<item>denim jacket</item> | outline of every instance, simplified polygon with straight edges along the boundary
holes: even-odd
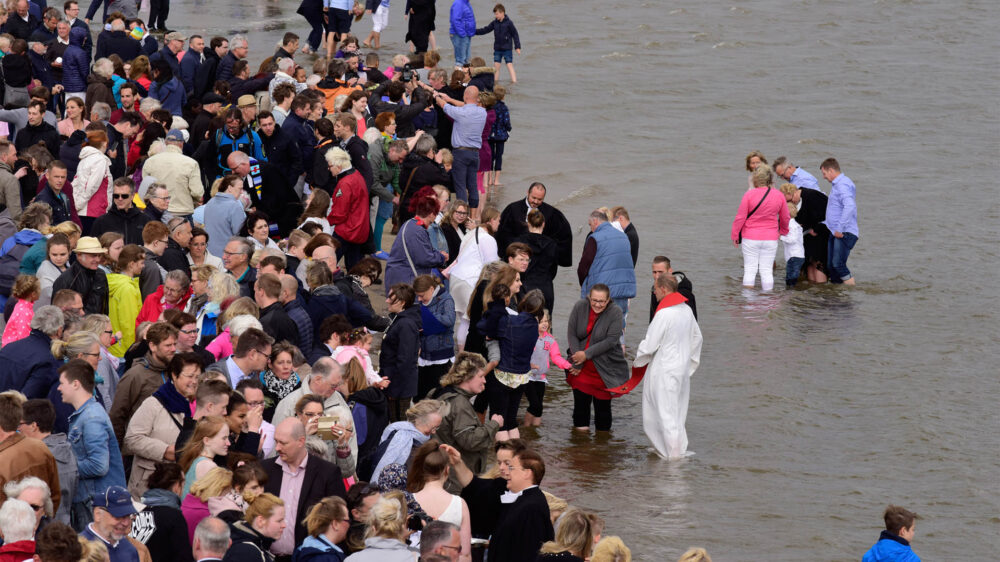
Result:
[[[456,317],[455,303],[453,299],[443,286],[437,287],[429,305],[420,304],[422,321],[420,358],[429,361],[438,361],[454,357],[454,340],[453,336]]]
[[[110,486],[126,486],[121,454],[110,420],[104,408],[92,397],[70,415],[68,438],[77,460],[78,470],[78,482],[73,502],[83,503],[91,500],[95,494],[103,493]]]

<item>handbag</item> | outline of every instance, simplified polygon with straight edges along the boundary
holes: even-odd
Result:
[[[755,207],[748,213],[744,220],[750,218],[759,208],[766,199],[771,189],[770,185],[765,193],[765,194]],[[738,234],[738,238],[737,242],[738,244],[742,243],[742,231],[743,229],[742,226]]]
[[[21,87],[12,86],[7,84],[1,65],[0,68],[0,78],[4,83],[3,105],[18,108],[26,107],[30,101],[30,97],[27,86]]]

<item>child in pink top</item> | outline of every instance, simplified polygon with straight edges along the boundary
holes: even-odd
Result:
[[[548,372],[552,363],[562,369],[569,369],[573,367],[561,354],[558,342],[549,332],[551,320],[547,309],[543,314],[543,318],[538,325],[539,336],[534,349],[531,360],[531,371],[525,391],[528,401],[528,405],[525,420],[526,425],[540,426],[542,420],[543,402]]]
[[[347,337],[343,346],[339,348],[333,358],[342,365],[347,365],[352,358],[356,358],[364,369],[367,381],[369,385],[384,389],[388,384],[388,378],[379,376],[378,372],[374,369],[369,352],[373,337],[363,328],[355,328]]]
[[[31,330],[30,326],[34,313],[34,304],[39,298],[41,290],[39,279],[32,275],[18,275],[10,295],[18,299],[8,322],[2,334],[2,345],[4,346],[28,336]]]

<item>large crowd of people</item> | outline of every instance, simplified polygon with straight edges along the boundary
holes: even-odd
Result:
[[[701,340],[692,282],[663,255],[653,259],[649,330],[630,366],[623,346],[630,301],[638,297],[638,232],[625,207],[594,209],[580,259],[573,260],[573,228],[539,181],[502,210],[492,206],[512,125],[498,71],[505,63],[512,83],[521,40],[503,5],[496,4],[490,24],[478,29],[468,0],[454,0],[450,17],[455,68],[445,68],[433,42],[433,1],[407,2],[409,54],[399,54],[380,69],[379,48],[390,3],[304,0],[299,11],[313,27],[304,47],[292,31],[252,70],[248,37],[203,37],[165,29],[169,0],[154,1],[148,27],[130,4],[111,1],[96,39],[76,0],[57,8],[16,0],[0,14],[4,110],[0,110],[0,295],[5,320],[0,355],[0,559],[151,561],[580,560],[624,562],[632,556],[620,538],[606,535],[602,517],[541,490],[546,462],[520,435],[520,427],[542,425],[545,389],[558,368],[572,389],[574,430],[611,430],[613,401],[643,381],[644,429],[659,456],[684,457],[689,380],[699,364]],[[812,240],[797,263],[813,281],[854,282],[845,261],[857,235],[853,185],[832,158],[820,166],[840,206],[835,219],[810,175],[779,158],[773,172],[793,182],[772,193],[772,170],[759,153],[733,232],[742,243],[751,286],[757,270],[768,290],[776,238],[788,232],[789,209],[796,209],[806,232],[815,237],[829,229],[830,242]],[[564,331],[552,325],[557,269],[576,266],[581,289]],[[471,37],[494,33],[494,66],[470,54]],[[350,33],[351,18],[372,15],[373,31],[363,42]],[[704,549],[691,549],[681,560],[710,560]]]

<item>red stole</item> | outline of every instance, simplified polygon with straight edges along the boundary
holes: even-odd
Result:
[[[623,395],[632,391],[642,380],[645,374],[647,366],[632,367],[632,376],[625,384],[608,390],[611,393],[617,395]],[[677,292],[673,292],[664,297],[657,306],[656,312],[669,307],[678,305],[687,302],[687,298]]]

